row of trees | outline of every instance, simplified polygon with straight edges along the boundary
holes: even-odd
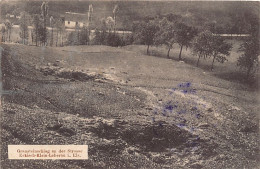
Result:
[[[46,46],[49,33],[47,27],[47,22],[50,22],[51,29],[51,33],[49,43],[50,47],[51,46],[55,45],[54,42],[54,33],[56,37],[56,47],[60,41],[60,45],[63,45],[63,34],[65,30],[65,27],[63,22],[61,18],[54,19],[52,16],[48,18],[48,3],[43,2],[41,6],[41,13],[39,14],[35,14],[31,15],[24,11],[20,13],[19,25],[20,31],[19,36],[20,34],[21,42],[24,44],[28,44],[29,38],[30,36],[31,38],[31,42],[37,46]],[[11,32],[12,24],[7,20],[4,27],[3,26],[1,31],[3,36],[2,37],[2,41],[10,41]],[[31,31],[29,31],[29,25],[33,26]],[[54,27],[56,30],[56,35],[54,32]]]
[[[189,26],[182,22],[178,22],[178,18],[174,19],[170,19],[165,17],[163,19],[159,19],[157,18],[153,20],[145,21],[137,23],[136,22],[136,26],[134,30],[135,35],[134,35],[136,40],[140,42],[139,43],[147,45],[147,54],[149,54],[149,48],[152,44],[157,46],[161,45],[166,46],[168,50],[167,55],[168,59],[170,57],[169,55],[170,51],[173,47],[174,44],[178,44],[180,47],[179,60],[181,60],[181,56],[183,47],[187,47],[185,48],[191,47],[191,43],[193,38],[197,35],[198,31],[197,29],[191,26]]]
[[[211,70],[213,70],[215,61],[216,62],[224,63],[229,55],[232,48],[232,45],[226,42],[225,39],[215,34],[208,29],[207,28],[203,30],[199,31],[195,28],[184,23],[179,18],[169,17],[149,19],[148,20],[136,23],[136,26],[134,30],[135,38],[139,43],[147,45],[147,54],[149,54],[149,48],[151,45],[160,46],[164,46],[168,49],[167,56],[169,59],[169,54],[174,44],[178,44],[180,48],[179,56],[179,60],[183,59],[181,56],[183,47],[190,48],[194,56],[198,56],[197,65],[199,67],[199,62],[201,58],[205,59],[210,58],[212,59]],[[259,22],[255,18],[251,18],[250,27],[251,33],[251,37],[246,40],[240,47],[239,51],[244,53],[239,57],[238,62],[238,66],[242,69],[246,70],[248,77],[256,72],[258,68],[259,44]]]
[[[197,66],[199,65],[199,61],[201,57],[205,58],[212,57],[212,68],[213,70],[213,65],[216,60],[222,63],[226,60],[226,56],[228,56],[232,46],[226,43],[222,38],[214,36],[213,33],[207,30],[202,32],[198,34],[198,30],[191,26],[189,26],[182,22],[174,21],[175,20],[170,21],[166,17],[162,19],[157,19],[139,23],[135,33],[137,38],[139,38],[140,42],[147,45],[147,54],[149,54],[149,48],[152,44],[157,46],[160,45],[166,46],[168,50],[167,55],[169,59],[169,54],[171,49],[172,49],[174,44],[178,44],[180,48],[179,56],[179,60],[183,59],[181,56],[183,48],[184,47],[188,48],[192,46],[193,52],[198,57]]]

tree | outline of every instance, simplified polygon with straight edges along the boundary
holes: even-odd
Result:
[[[170,23],[166,18],[164,18],[160,21],[159,22],[159,32],[158,30],[155,36],[155,44],[158,45],[163,45],[167,46],[168,52],[167,51],[167,56],[169,59],[169,54],[171,49],[172,49],[175,42],[175,36],[174,25],[171,21]]]
[[[77,42],[75,43],[79,44],[80,42],[80,25],[76,23],[75,28],[75,30],[77,38]]]
[[[33,33],[34,37],[33,35],[35,42],[36,46],[38,46],[39,35],[40,25],[41,27],[40,23],[41,25],[40,20],[40,16],[36,14],[34,15],[33,16],[32,21],[33,29]]]
[[[230,50],[232,49],[232,45],[224,41],[224,39],[218,36],[211,39],[213,40],[210,44],[211,54],[213,58],[211,68],[212,71],[213,69],[214,61],[216,60],[221,63],[223,63],[227,60],[226,57],[230,55]]]
[[[179,60],[181,60],[181,56],[183,47],[184,46],[187,48],[191,46],[191,42],[193,38],[194,38],[197,33],[197,30],[195,28],[188,26],[185,24],[181,22],[182,23],[178,23],[176,26],[175,33],[176,31],[175,39],[177,43],[178,43],[180,47]]]
[[[86,26],[83,26],[80,31],[80,39],[79,43],[82,45],[87,45],[89,41],[89,33],[88,35],[89,32]]]
[[[51,37],[50,46],[53,46],[53,29],[55,20],[54,19],[52,15],[50,18],[50,25],[52,29],[51,30]]]
[[[104,18],[102,18],[100,24],[101,22],[100,29],[96,29],[95,32],[95,36],[94,40],[97,44],[102,45],[106,44],[105,43],[105,42],[107,35],[107,26],[106,19]]]
[[[60,45],[63,46],[63,33],[65,29],[65,26],[62,18],[58,18],[60,19],[56,19],[55,25],[56,29],[56,46],[58,46],[58,42],[60,41]]]
[[[241,70],[246,70],[246,72],[247,78],[248,78],[254,74],[257,70],[259,65],[259,58],[258,58],[260,54],[260,46],[259,41],[257,37],[253,37],[246,41],[242,44],[241,45],[239,49],[239,52],[243,52],[243,53],[238,59],[237,66],[239,66]]]
[[[259,37],[259,33],[260,27],[259,29],[260,25],[259,16],[251,12],[247,12],[244,14],[245,18],[245,19],[248,25],[248,31],[251,35],[253,37]]]
[[[1,42],[5,42],[5,38],[6,30],[5,26],[2,26],[1,29]]]
[[[111,17],[107,17],[106,22],[105,20],[106,29],[107,27],[110,33],[114,28],[115,24],[115,20]]]
[[[47,32],[46,25],[46,21],[48,14],[49,7],[48,6],[48,2],[43,2],[41,6],[41,14],[43,18],[43,23],[42,36],[43,44],[46,45],[47,39]]]
[[[26,44],[26,40],[28,40],[29,35],[28,31],[29,19],[29,14],[28,14],[25,12],[21,12],[20,17],[21,15],[20,21],[19,19],[20,25],[20,36],[22,39],[22,43],[25,44]]]
[[[90,37],[91,30],[91,26],[93,15],[93,9],[94,11],[93,6],[92,4],[89,5],[88,16],[88,23],[89,35]]]
[[[11,37],[10,39],[11,35],[11,32],[13,24],[8,20],[6,20],[4,24],[5,25],[6,39],[8,39],[9,43],[11,40],[10,41]]]
[[[211,45],[213,37],[214,39],[212,32],[211,32],[207,30],[202,32],[194,39],[194,40],[192,44],[193,46],[193,53],[198,56],[197,65],[197,66],[199,65],[199,61],[201,57],[208,58],[206,57],[211,56],[212,52]]]
[[[117,5],[116,4],[113,10],[114,24],[114,34],[116,31],[116,16],[119,10],[119,6]]]
[[[139,23],[137,31],[138,37],[143,44],[147,45],[147,54],[149,54],[149,47],[154,44],[155,40],[154,42],[156,34],[159,29],[158,24],[155,23],[155,21],[151,20],[147,22],[141,22]]]
[[[107,35],[107,22],[105,21],[108,21],[104,18],[103,17],[100,21],[100,25],[98,29],[97,27],[95,30],[95,35],[94,40],[95,44],[101,45],[105,44],[105,42]]]
[[[94,44],[101,45],[101,31],[100,30],[96,28],[95,30],[94,37],[93,42],[94,40]]]

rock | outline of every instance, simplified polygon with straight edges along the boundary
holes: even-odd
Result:
[[[47,66],[51,66],[51,63],[47,63]]]
[[[197,126],[200,128],[206,128],[211,126],[207,123],[201,123]]]
[[[59,65],[56,63],[54,63],[53,66],[57,67]]]
[[[144,108],[147,110],[153,110],[153,108],[149,107]]]
[[[162,156],[155,156],[154,158],[153,156],[153,161],[157,163],[162,163],[160,164],[165,163],[165,158]]]
[[[104,96],[105,94],[101,92],[99,92],[98,95],[100,95]]]
[[[59,128],[58,132],[63,135],[66,136],[71,136],[76,134],[75,130],[71,128],[66,127],[63,127]]]
[[[208,111],[209,112],[213,112],[213,109],[212,108],[208,108],[207,112]]]
[[[241,109],[235,106],[232,106],[227,110],[232,111],[233,110],[240,111]]]
[[[96,79],[93,81],[101,83],[105,83],[105,81],[100,79]]]
[[[137,150],[138,152],[137,148],[133,147],[129,147],[128,146],[127,151],[129,154],[134,154]]]
[[[106,119],[104,119],[103,118],[102,123],[108,125],[106,126],[115,127],[116,125],[116,120],[114,119],[108,119],[110,120]]]
[[[56,124],[49,124],[45,127],[49,130],[56,130],[60,129],[61,126],[62,128],[62,124],[58,123],[54,123]]]

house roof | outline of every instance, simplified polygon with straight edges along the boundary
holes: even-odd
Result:
[[[70,12],[66,12],[64,16],[65,17],[65,21],[73,21],[77,22],[75,21],[86,23],[88,22],[88,15],[86,14],[74,13]]]

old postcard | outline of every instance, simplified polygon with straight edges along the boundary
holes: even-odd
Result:
[[[2,169],[90,169],[95,168],[114,169],[133,168],[158,169],[163,168],[176,169],[183,168],[254,169],[259,167],[259,121],[258,117],[259,107],[259,62],[260,48],[259,44],[260,6],[258,1],[136,1],[46,1],[0,0],[0,60],[1,64],[0,75],[0,87],[1,161],[0,165]]]

